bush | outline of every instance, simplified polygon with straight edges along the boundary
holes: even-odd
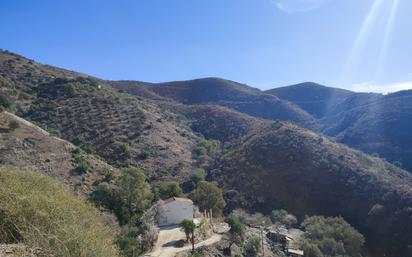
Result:
[[[9,122],[8,126],[10,131],[14,131],[16,129],[20,128],[20,125],[17,121],[13,120]]]
[[[130,155],[130,144],[126,143],[125,143],[120,146],[122,153],[123,153],[128,156]]]
[[[305,219],[302,225],[305,231],[305,238],[309,244],[315,245],[324,255],[331,256],[345,255],[356,256],[360,255],[362,247],[365,241],[362,235],[341,217],[330,217],[326,218],[321,216],[313,216]],[[310,246],[313,250],[314,246]]]
[[[240,236],[238,237],[243,238],[245,229],[244,223],[243,225],[239,218],[233,214],[230,214],[225,220],[226,224],[227,222],[230,228],[230,232],[235,235]]]
[[[6,95],[0,94],[0,112],[3,108],[5,109],[10,108],[12,104],[12,102]]]
[[[245,256],[248,257],[257,257],[259,254],[260,249],[261,251],[261,240],[258,236],[254,236],[247,241],[244,249],[245,251]]]
[[[46,255],[58,257],[109,257],[118,256],[118,252],[112,240],[112,231],[103,224],[100,213],[90,204],[86,203],[83,199],[69,192],[64,185],[46,176],[30,172],[19,172],[0,170],[0,241],[12,243],[21,242],[31,248],[38,248]]]
[[[279,223],[284,225],[287,227],[292,227],[296,225],[297,224],[297,220],[295,216],[291,214],[289,214],[286,210],[280,209],[282,210],[273,210],[270,217],[272,222],[275,223]]]
[[[159,195],[161,199],[167,199],[173,197],[177,197],[181,195],[183,193],[181,188],[178,183],[173,181],[168,181],[170,182],[164,182],[160,185],[159,190]]]

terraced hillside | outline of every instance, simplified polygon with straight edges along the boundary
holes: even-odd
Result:
[[[90,152],[94,152],[112,164],[119,165],[133,164],[144,169],[151,179],[174,177],[182,179],[193,170],[195,163],[192,159],[192,149],[199,138],[193,134],[189,127],[173,113],[163,109],[154,102],[125,93],[121,93],[97,79],[55,68],[50,68],[27,60],[20,56],[7,54],[3,52],[0,56],[0,62],[3,98],[9,98],[12,104],[6,106],[8,110],[14,111],[20,116],[38,125],[44,129],[69,141]],[[26,77],[21,68],[29,65],[32,76]],[[21,83],[20,77],[25,77]]]

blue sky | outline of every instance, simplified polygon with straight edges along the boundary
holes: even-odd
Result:
[[[408,0],[198,0],[26,0],[1,0],[0,5],[0,48],[10,50],[41,62],[83,72],[106,79],[129,79],[155,82],[190,79],[209,76],[222,77],[265,89],[306,81],[312,81],[331,86],[337,86],[359,91],[370,91],[389,92],[412,87],[412,1]]]

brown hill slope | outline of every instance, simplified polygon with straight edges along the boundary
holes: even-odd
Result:
[[[124,90],[132,94],[141,95],[148,95],[148,90],[161,97],[186,104],[212,104],[219,105],[239,111],[256,117],[268,119],[276,119],[290,121],[306,127],[315,127],[316,123],[312,116],[307,113],[294,104],[246,85],[231,81],[218,78],[204,78],[195,80],[171,82],[155,84],[150,84],[138,82],[123,81],[117,82],[109,82],[115,87]]]
[[[76,169],[79,164],[76,160],[74,152],[76,148],[73,144],[59,138],[52,136],[47,132],[35,125],[8,112],[0,112],[0,165],[15,169],[41,172],[57,179],[63,182],[73,189],[79,189],[86,193],[90,193],[94,182],[103,178],[108,173],[116,174],[119,171],[96,157],[85,153],[80,153],[84,160],[90,164],[86,171],[80,173]],[[19,128],[10,131],[9,124],[12,120],[19,124]]]
[[[219,167],[212,172],[212,177],[223,185],[226,190],[226,196],[230,207],[242,206],[252,210],[260,210],[267,213],[273,209],[284,208],[301,216],[306,214],[341,215],[366,234],[370,246],[375,252],[377,256],[383,256],[383,252],[390,256],[406,256],[410,254],[408,246],[411,242],[412,214],[412,176],[408,173],[379,159],[371,157],[329,140],[312,132],[281,122],[276,122],[244,137],[242,142],[231,147],[227,154],[223,158]]]
[[[266,93],[274,95],[278,97],[292,102],[296,104],[304,110],[316,117],[321,118],[325,116],[334,106],[347,98],[356,93],[350,91],[337,88],[328,87],[311,82],[307,82],[289,86],[276,88],[265,91]]]
[[[38,64],[19,56],[1,52],[0,57],[0,72],[3,83],[0,88],[4,95],[11,99],[12,105],[7,108],[16,112],[22,117],[35,123],[45,129],[90,151],[95,152],[112,164],[120,165],[131,164],[143,168],[151,179],[173,177],[181,179],[193,169],[195,164],[192,158],[192,149],[198,139],[192,132],[173,112],[163,109],[153,101],[121,92],[107,85],[102,81],[76,73]],[[24,69],[30,70],[30,74],[25,74]]]

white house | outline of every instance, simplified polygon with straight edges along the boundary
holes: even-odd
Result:
[[[187,219],[197,221],[197,218],[200,218],[200,214],[198,210],[198,207],[193,204],[192,200],[185,198],[174,197],[166,200],[162,200],[158,202],[159,220],[158,219],[159,226],[167,226],[178,225],[182,220]]]

